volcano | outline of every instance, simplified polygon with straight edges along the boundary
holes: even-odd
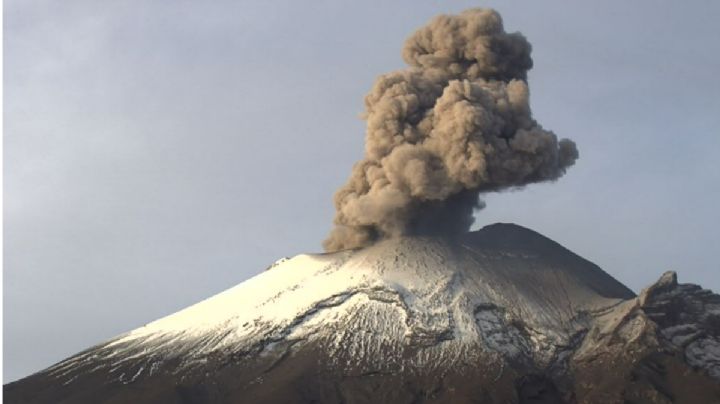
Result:
[[[368,247],[325,254],[305,254],[278,261],[262,273],[226,291],[190,307],[77,354],[45,370],[3,387],[6,403],[501,403],[720,403],[720,296],[695,285],[679,284],[674,273],[666,273],[639,296],[588,261],[534,231],[512,224],[496,224],[456,237],[401,237],[383,240]]]

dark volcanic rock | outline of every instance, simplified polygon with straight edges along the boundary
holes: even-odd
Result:
[[[420,237],[385,240],[365,249],[284,259],[252,279],[196,305],[80,353],[41,372],[5,386],[6,403],[504,403],[720,403],[720,296],[694,285],[678,284],[674,273],[667,273],[638,297],[599,268],[538,233],[515,225],[497,224],[455,239]]]

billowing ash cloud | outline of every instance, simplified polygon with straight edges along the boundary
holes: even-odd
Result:
[[[335,194],[335,226],[324,245],[327,252],[367,245],[380,238],[411,234],[464,232],[473,223],[473,210],[480,207],[479,194],[560,178],[579,156],[575,144],[567,139],[558,140],[555,134],[543,128],[533,119],[530,111],[527,72],[532,66],[531,46],[521,33],[505,33],[500,15],[490,9],[472,9],[455,16],[438,16],[406,40],[402,55],[409,68],[380,76],[365,99],[367,128],[364,159],[354,165],[349,181]]]

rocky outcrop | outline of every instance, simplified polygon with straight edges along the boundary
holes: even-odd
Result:
[[[719,342],[720,328],[716,319],[720,301],[720,296],[692,284],[678,284],[676,273],[667,271],[656,283],[642,291],[639,297],[624,302],[596,319],[573,356],[571,364],[571,373],[577,381],[575,391],[577,401],[588,403],[600,402],[667,403],[707,403],[720,402],[720,389],[716,346]]]

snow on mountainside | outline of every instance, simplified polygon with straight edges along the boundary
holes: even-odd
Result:
[[[705,373],[695,377],[717,390],[714,379],[720,370],[716,339],[697,337],[714,333],[699,317],[713,311],[705,308],[717,295],[701,293],[694,304],[698,324],[679,324],[671,318],[658,319],[683,296],[672,298],[651,315],[642,311],[661,299],[643,294],[638,300],[631,291],[591,263],[531,230],[509,224],[496,224],[457,238],[409,237],[385,240],[367,248],[330,254],[302,255],[279,261],[259,275],[209,299],[92,348],[28,378],[5,387],[8,402],[254,402],[406,402],[436,399],[462,402],[482,396],[485,402],[524,402],[524,395],[540,394],[556,402],[592,402],[599,395],[569,375],[581,375],[590,381],[611,368],[594,368],[608,358],[625,361],[623,350],[649,337],[634,352],[643,352],[636,362],[625,365],[630,369],[658,350],[663,334],[686,344],[693,366]],[[472,389],[460,381],[468,377],[476,384]]]
[[[372,357],[377,335],[392,337],[397,341],[417,339],[418,343],[445,338],[449,341],[433,356],[417,358],[436,361],[440,355],[458,355],[463,345],[475,345],[484,332],[490,344],[497,349],[510,352],[536,345],[534,351],[565,342],[576,331],[577,313],[603,310],[634,294],[589,263],[579,258],[565,266],[556,266],[526,245],[525,250],[487,249],[477,238],[467,237],[456,244],[438,238],[408,238],[385,240],[365,250],[317,255],[298,255],[237,286],[186,309],[137,329],[101,347],[122,364],[124,351],[158,352],[167,355],[182,355],[182,366],[190,367],[214,352],[245,350],[286,340],[302,340],[322,337],[334,325],[343,324],[345,337],[335,339],[336,349],[354,349],[358,355]],[[528,341],[520,341],[505,330],[498,307],[512,310],[537,330],[537,337]],[[88,359],[79,357],[72,361],[51,368],[49,372],[58,376]],[[137,369],[151,373],[163,366],[161,362],[149,361],[146,369]],[[488,321],[478,328],[476,317],[486,317]],[[599,276],[604,277],[602,285],[594,285],[592,281]],[[346,328],[350,318],[354,327]]]

